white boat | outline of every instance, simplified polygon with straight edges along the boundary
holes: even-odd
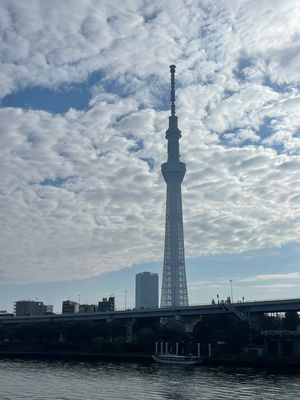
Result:
[[[170,364],[181,364],[186,365],[199,364],[203,362],[203,358],[201,356],[187,355],[182,356],[168,353],[170,354],[157,354],[152,356],[155,361],[159,363]]]

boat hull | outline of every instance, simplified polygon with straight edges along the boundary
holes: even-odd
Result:
[[[203,360],[202,359],[201,357],[193,356],[178,356],[170,354],[171,355],[154,355],[152,356],[155,361],[159,363],[166,364],[175,364],[188,365],[201,364]]]

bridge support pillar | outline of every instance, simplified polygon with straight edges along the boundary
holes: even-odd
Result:
[[[269,351],[268,340],[265,336],[264,341],[264,355],[267,356],[269,355]]]
[[[60,343],[64,343],[66,339],[65,338],[64,334],[61,332],[59,336],[58,341]]]
[[[183,320],[184,324],[185,333],[192,335],[193,334],[195,325],[202,320],[202,317],[196,317],[192,318],[186,319]]]
[[[113,342],[113,337],[111,331],[108,339],[108,342],[111,343]],[[112,320],[111,318],[107,318],[106,320],[106,324],[109,326],[111,324]]]
[[[299,352],[300,348],[299,350],[299,344],[297,339],[295,337],[293,340],[292,351],[293,356],[299,356],[300,353]]]
[[[135,322],[135,319],[131,319],[126,321],[126,343],[132,343],[133,339],[133,326]]]
[[[277,338],[277,350],[278,356],[282,356],[283,352],[282,345],[282,338],[278,337]]]

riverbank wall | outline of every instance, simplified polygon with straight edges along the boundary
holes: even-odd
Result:
[[[97,353],[87,352],[65,351],[21,351],[19,350],[15,351],[12,350],[8,351],[0,351],[0,358],[12,358],[48,360],[74,360],[123,362],[153,362],[152,354],[142,353]],[[300,370],[300,357],[272,357],[260,356],[260,357],[244,355],[235,355],[233,354],[220,357],[206,357],[201,365],[210,366],[220,366],[236,368],[242,367],[288,369],[292,368]]]

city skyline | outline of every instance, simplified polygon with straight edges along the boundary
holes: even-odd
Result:
[[[218,294],[224,298],[229,295],[231,279],[235,298],[272,298],[297,297],[300,287],[299,265],[300,243],[299,213],[300,129],[299,6],[295,1],[236,1],[222,3],[202,2],[122,2],[122,9],[115,3],[91,1],[71,2],[2,2],[0,6],[4,35],[0,42],[1,61],[0,194],[0,309],[11,311],[16,300],[38,298],[58,311],[62,300],[69,299],[93,303],[115,292],[117,308],[123,308],[125,290],[129,307],[134,307],[134,274],[147,270],[161,275],[163,260],[165,186],[160,171],[166,152],[164,136],[169,112],[169,77],[166,71],[170,64],[177,64],[177,112],[184,137],[181,150],[188,168],[183,187],[187,277],[190,304],[209,302]]]

